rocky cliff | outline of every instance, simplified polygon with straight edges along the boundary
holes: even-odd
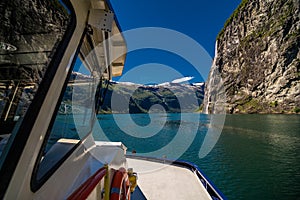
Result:
[[[32,101],[48,67],[59,44],[62,40],[64,34],[70,21],[70,15],[61,4],[59,0],[44,1],[38,0],[1,0],[0,3],[0,123],[1,134],[10,133],[14,127],[16,120],[24,116]]]
[[[300,20],[300,0],[243,0],[239,6],[225,24],[223,30],[219,33],[216,43],[216,53],[213,66],[207,82],[216,84],[208,84],[205,90],[204,107],[208,113],[216,98],[216,92],[220,86],[220,81],[215,81],[219,72],[223,81],[222,84],[226,95],[225,106],[227,113],[299,113],[300,109]]]

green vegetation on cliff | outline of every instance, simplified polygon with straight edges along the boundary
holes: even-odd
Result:
[[[224,25],[222,30],[221,30],[217,36],[217,40],[223,36],[225,28],[233,21],[233,19],[237,17],[240,12],[245,6],[249,1],[250,0],[242,0],[242,1],[237,8],[238,9],[235,9],[233,13],[231,15],[226,21]]]
[[[217,46],[215,58],[215,65],[217,69],[212,68],[211,73],[207,81],[213,83],[217,80],[218,73],[221,73],[226,95],[226,108],[228,113],[300,113],[300,64],[299,60],[300,46],[300,34],[299,25],[300,1],[294,0],[278,0],[274,1],[256,0],[251,1],[247,0],[243,0],[239,6],[225,23],[223,28],[217,38]],[[218,84],[214,84],[205,89],[204,108],[208,105],[213,105],[216,98],[215,91],[218,91]]]

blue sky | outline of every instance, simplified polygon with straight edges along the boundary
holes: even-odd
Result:
[[[203,1],[199,0],[184,1],[174,0],[152,0],[148,1],[142,0],[111,0],[111,3],[117,16],[120,25],[123,31],[144,27],[159,27],[174,30],[186,35],[196,41],[203,47],[210,57],[206,63],[211,63],[214,56],[215,40],[217,35],[222,28],[226,20],[237,7],[242,0],[228,0],[230,1],[218,0]],[[132,51],[128,53],[123,74],[126,75],[122,78],[118,77],[113,80],[128,81],[141,83],[157,83],[171,81],[174,79],[186,76],[196,77],[190,82],[197,82],[205,80],[208,76],[199,73],[192,64],[184,58],[166,50],[156,49],[139,49],[141,50]],[[177,72],[172,74],[172,71],[164,70],[159,73],[158,69],[162,65],[173,69]],[[140,68],[132,73],[129,71],[135,68]],[[126,38],[128,45],[133,41]],[[207,71],[211,67],[206,65]],[[148,80],[144,82],[142,80]]]

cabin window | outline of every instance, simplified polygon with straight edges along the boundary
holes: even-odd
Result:
[[[105,77],[108,77],[105,60],[105,51],[102,43],[95,38],[104,38],[103,32],[96,29],[90,26],[86,26],[86,32],[82,40],[75,59],[73,69],[65,86],[65,89],[61,96],[61,100],[57,108],[56,116],[54,116],[53,125],[49,128],[48,137],[43,147],[35,176],[35,180],[39,186],[48,179],[51,175],[68,156],[87,135],[91,133],[96,119],[95,110],[95,102],[99,101],[96,94],[101,92],[101,88],[103,84]]]
[[[1,164],[13,141],[17,134],[22,135],[24,130],[18,130],[30,107],[35,108],[31,105],[44,79],[47,75],[52,62],[53,58],[67,31],[70,21],[70,13],[61,2],[61,0],[39,1],[35,0],[17,1],[7,0],[1,0],[0,3],[0,157],[0,170]]]
[[[48,0],[44,1],[36,0],[1,0],[0,3],[0,178],[0,199],[2,199],[10,182],[14,172],[32,129],[34,122],[38,115],[57,68],[74,30],[76,21],[73,10],[68,0]]]

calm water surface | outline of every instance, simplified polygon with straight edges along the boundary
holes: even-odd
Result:
[[[205,157],[201,159],[197,156],[206,133],[209,120],[209,116],[201,114],[200,123],[193,121],[193,117],[182,120],[181,115],[195,115],[193,114],[153,114],[152,122],[148,114],[141,114],[131,115],[132,120],[138,125],[142,127],[150,124],[164,127],[163,129],[150,137],[134,136],[128,135],[126,131],[120,129],[120,123],[128,124],[128,130],[133,130],[134,126],[130,124],[127,120],[128,115],[120,115],[116,115],[120,122],[116,124],[113,115],[98,115],[99,123],[107,138],[112,141],[121,141],[127,146],[129,151],[134,149],[139,153],[146,153],[162,148],[170,143],[175,137],[180,127],[186,130],[186,140],[192,138],[192,142],[180,159],[193,162],[198,165],[204,173],[225,195],[229,199],[300,199],[300,115],[227,115],[224,127],[221,135],[217,143],[211,152]],[[198,129],[194,134],[194,129],[190,128],[198,125]],[[101,136],[95,135],[96,139],[102,140]]]

